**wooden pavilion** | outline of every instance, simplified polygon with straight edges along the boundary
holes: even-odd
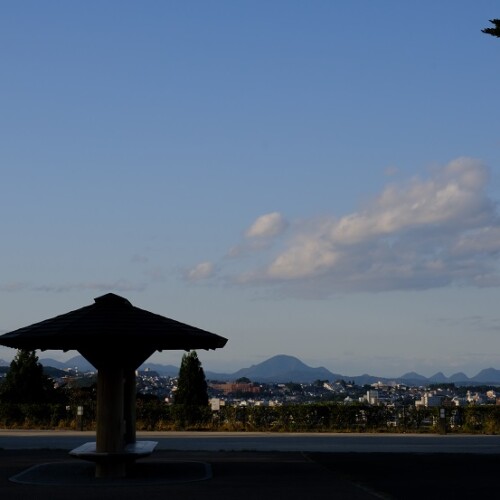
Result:
[[[133,306],[128,300],[111,293],[94,299],[94,304],[0,335],[0,344],[13,348],[31,350],[76,350],[98,370],[96,442],[87,444],[69,453],[75,456],[96,462],[96,477],[126,477],[127,463],[152,452],[156,442],[136,442],[136,369],[156,351],[169,350],[210,350],[224,347],[228,339],[215,334]]]

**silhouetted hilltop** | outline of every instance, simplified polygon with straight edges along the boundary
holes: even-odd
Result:
[[[357,376],[347,375],[332,372],[324,367],[313,367],[309,366],[296,357],[283,354],[278,354],[260,363],[231,373],[220,373],[204,370],[207,380],[232,381],[245,377],[255,382],[270,383],[285,383],[289,382],[304,383],[311,383],[317,380],[327,380],[331,381],[340,379],[352,381],[359,385],[371,384],[375,382],[400,383],[411,385],[424,385],[432,383],[454,383],[458,385],[500,385],[500,370],[491,367],[480,371],[476,376],[470,378],[460,371],[447,378],[441,371],[430,377],[426,377],[415,372],[407,372],[400,377],[392,378],[382,377],[366,374]],[[77,355],[64,362],[48,358],[39,359],[40,363],[46,367],[50,366],[61,370],[77,368],[81,372],[95,371],[94,367],[81,356]],[[164,376],[178,376],[179,367],[147,362],[140,366],[140,371],[148,369]],[[11,364],[0,359],[0,366],[8,366]]]
[[[249,368],[244,368],[232,374],[233,379],[244,377],[257,382],[299,382],[310,383],[316,380],[333,380],[343,377],[339,374],[335,374],[323,367],[314,368],[305,364],[296,357],[284,355],[277,355],[259,364],[250,366]]]

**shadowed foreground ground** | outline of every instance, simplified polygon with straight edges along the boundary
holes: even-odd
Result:
[[[328,468],[335,477],[346,479],[362,485],[379,494],[380,498],[409,500],[436,499],[444,500],[453,499],[500,498],[500,489],[497,478],[500,471],[500,455],[449,454],[349,453],[340,454],[330,453],[311,453],[308,457]]]
[[[50,500],[111,499],[121,500],[192,499],[216,500],[311,499],[441,499],[496,498],[498,487],[499,455],[453,454],[343,453],[261,452],[185,452],[157,451],[149,458],[137,461],[135,469],[127,479],[109,480],[94,479],[92,464],[68,456],[65,450],[0,450],[0,496],[1,500],[22,499]]]

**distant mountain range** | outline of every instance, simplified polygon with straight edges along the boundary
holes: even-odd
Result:
[[[430,377],[426,377],[414,372],[408,372],[396,378],[379,377],[367,374],[356,376],[348,376],[332,372],[323,367],[310,367],[297,358],[289,355],[280,354],[272,357],[256,365],[241,369],[233,373],[218,373],[205,370],[206,380],[232,381],[245,377],[254,382],[271,383],[280,383],[295,382],[309,383],[319,380],[327,380],[332,381],[341,379],[352,381],[359,385],[370,384],[378,381],[388,383],[393,382],[414,385],[423,385],[433,383],[454,383],[458,385],[500,385],[500,370],[492,368],[484,369],[471,378],[460,372],[447,378],[441,371]],[[51,367],[63,370],[70,368],[76,368],[81,372],[95,371],[94,367],[80,355],[63,362],[49,358],[42,358],[38,361],[45,367]],[[172,365],[164,365],[156,363],[145,363],[139,369],[154,371],[163,376],[177,376],[179,372],[179,367]],[[0,366],[9,366],[10,364],[0,359]]]

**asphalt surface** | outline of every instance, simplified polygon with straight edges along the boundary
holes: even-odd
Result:
[[[62,500],[99,499],[174,499],[263,500],[284,497],[288,500],[303,499],[439,499],[498,498],[498,486],[496,480],[500,464],[500,454],[489,448],[483,448],[477,454],[472,447],[468,452],[382,452],[373,447],[371,452],[302,450],[293,451],[219,450],[169,450],[162,446],[150,456],[136,461],[126,478],[114,479],[95,478],[93,463],[70,457],[67,450],[57,446],[41,448],[25,437],[27,448],[3,447],[0,434],[0,499]]]
[[[435,434],[359,433],[312,433],[228,432],[137,432],[137,440],[155,440],[158,444],[155,450],[178,451],[253,451],[352,452],[367,453],[374,452],[401,453],[465,453],[496,454],[500,453],[500,435]],[[0,430],[0,449],[57,449],[70,450],[90,441],[95,441],[95,431],[5,430]]]

